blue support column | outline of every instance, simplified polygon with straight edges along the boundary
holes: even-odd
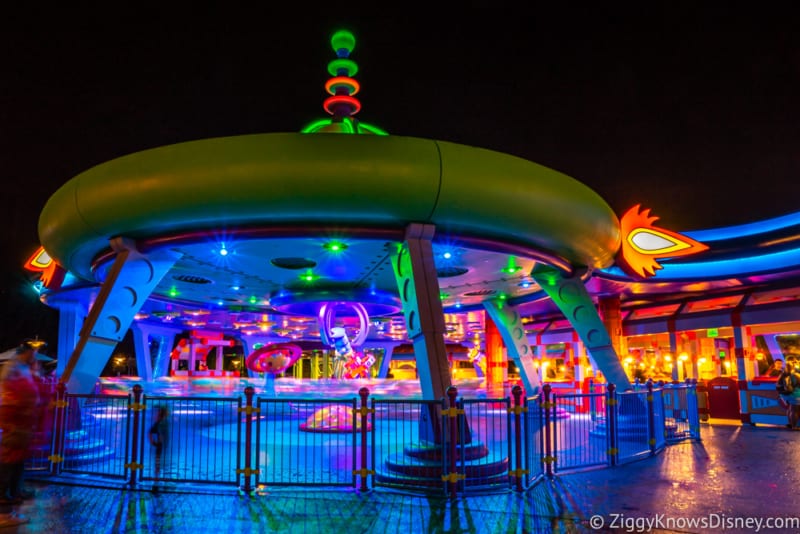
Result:
[[[581,279],[577,276],[565,277],[562,271],[538,263],[530,275],[555,303],[570,323],[591,355],[599,370],[603,372],[608,383],[616,385],[618,391],[623,391],[632,387],[615,350],[608,332],[592,300]]]
[[[171,357],[171,353],[175,343],[175,338],[179,332],[177,329],[155,328],[151,328],[150,337],[159,337],[159,346],[158,351],[153,363],[153,377],[154,379],[170,376]]]
[[[175,341],[175,336],[181,332],[177,328],[168,328],[158,325],[135,323],[131,327],[134,341],[138,371],[143,380],[148,381],[158,378],[169,376],[170,357]],[[158,343],[158,349],[155,358],[151,357],[150,343],[154,341]]]
[[[57,306],[59,311],[58,332],[58,346],[56,376],[62,376],[68,360],[71,353],[78,341],[81,328],[88,311],[84,303],[77,301],[61,302]]]
[[[531,398],[539,392],[541,386],[538,374],[533,364],[533,352],[528,344],[524,326],[520,316],[514,307],[498,300],[488,300],[483,302],[483,306],[498,329],[506,346],[509,356],[517,366],[527,397]]]
[[[376,348],[383,349],[384,355],[377,374],[377,378],[386,378],[390,368],[392,354],[394,349],[400,343],[396,342],[391,343],[383,342],[366,342],[361,346],[362,350],[365,348],[370,348],[374,349]]]
[[[131,327],[131,331],[133,336],[135,355],[137,367],[137,375],[146,382],[152,381],[153,377],[152,361],[151,361],[149,344],[150,334],[149,328],[141,327],[134,323]]]
[[[88,394],[94,390],[95,383],[117,344],[123,339],[136,314],[160,281],[179,257],[175,252],[164,249],[145,255],[137,251],[133,243],[124,238],[115,238],[110,242],[116,257],[80,332],[80,338],[65,367],[60,381],[67,382],[69,393]]]

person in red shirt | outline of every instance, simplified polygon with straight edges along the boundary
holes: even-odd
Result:
[[[17,350],[14,358],[4,364],[0,376],[0,525],[17,524],[25,520],[19,516],[14,516],[8,507],[22,502],[22,479],[24,471],[24,463],[29,453],[36,429],[35,425],[38,420],[39,396],[39,389],[33,377],[33,369],[36,363],[36,350],[43,345],[40,341],[25,341]]]

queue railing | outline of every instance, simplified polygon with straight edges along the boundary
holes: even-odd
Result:
[[[461,494],[527,490],[543,478],[576,469],[616,465],[658,453],[666,445],[682,439],[699,439],[699,421],[694,384],[649,385],[620,394],[611,383],[604,393],[555,394],[547,383],[537,395],[527,397],[518,385],[504,398],[461,398],[453,386],[440,401],[375,398],[363,387],[351,398],[302,398],[258,397],[249,385],[242,395],[226,397],[181,397],[146,395],[138,384],[129,395],[74,395],[59,384],[54,400],[48,469],[37,469],[42,476],[77,475],[121,480],[132,487],[141,483],[233,485],[248,493],[275,486],[341,486],[365,490],[382,487],[449,494]],[[169,430],[159,469],[148,435],[156,413],[163,406],[169,415]]]

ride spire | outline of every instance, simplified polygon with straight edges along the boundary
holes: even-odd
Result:
[[[360,92],[360,85],[354,78],[358,71],[358,64],[351,59],[350,55],[355,48],[356,40],[353,34],[346,30],[338,30],[332,36],[330,42],[336,57],[328,63],[328,72],[331,77],[325,84],[325,90],[329,95],[323,103],[323,108],[332,118],[317,120],[300,131],[304,133],[343,133],[388,135],[385,131],[373,126],[361,122],[354,117],[361,109],[361,102],[354,96]]]

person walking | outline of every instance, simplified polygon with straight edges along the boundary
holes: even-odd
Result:
[[[800,375],[792,363],[787,362],[784,367],[783,370],[776,383],[776,389],[779,395],[782,404],[786,406],[787,416],[788,422],[787,427],[791,429],[800,430],[798,427],[798,421],[800,421]]]
[[[0,372],[0,526],[9,526],[26,522],[26,518],[12,514],[12,507],[31,495],[22,488],[22,482],[24,467],[36,430],[35,425],[39,418],[37,413],[39,406],[39,389],[33,377],[33,370],[36,363],[36,351],[45,344],[38,340],[29,340],[24,342],[17,348],[15,356],[5,364]]]
[[[149,430],[149,440],[154,449],[155,469],[154,469],[156,481],[160,480],[161,473],[164,466],[164,454],[168,442],[169,432],[169,412],[166,406],[161,406],[157,407],[156,415]]]

